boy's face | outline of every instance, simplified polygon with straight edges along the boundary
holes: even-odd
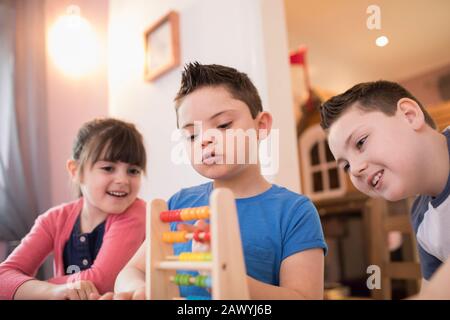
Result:
[[[243,171],[249,164],[257,164],[258,140],[258,130],[265,126],[271,127],[264,120],[271,117],[266,112],[262,112],[253,120],[248,106],[243,102],[234,98],[224,86],[199,88],[184,98],[178,110],[178,122],[186,141],[191,163],[196,171],[203,176],[212,179],[227,179],[232,178]]]
[[[357,189],[371,197],[381,197],[390,201],[396,201],[416,194],[417,187],[420,183],[416,169],[421,167],[419,162],[421,158],[419,154],[421,149],[417,142],[417,138],[411,114],[398,110],[394,116],[390,116],[378,111],[367,112],[357,108],[353,105],[347,110],[330,126],[328,139],[330,148],[340,167],[349,173],[352,182]]]

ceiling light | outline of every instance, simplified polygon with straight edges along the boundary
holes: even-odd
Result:
[[[375,42],[377,46],[382,47],[386,46],[389,42],[388,38],[385,36],[381,36],[377,38]]]

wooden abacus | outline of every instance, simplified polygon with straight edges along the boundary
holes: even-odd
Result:
[[[215,189],[210,196],[210,206],[168,211],[167,203],[163,200],[157,199],[153,200],[147,208],[146,233],[146,299],[176,299],[179,295],[178,285],[197,285],[201,287],[211,288],[211,297],[215,300],[237,299],[242,300],[249,299],[249,295],[236,208],[233,193],[227,189]],[[170,232],[170,222],[203,219],[210,219],[210,232],[197,232],[190,234],[184,231],[180,232]],[[178,256],[173,255],[173,243],[188,241],[193,238],[199,241],[209,241],[211,250],[209,253],[199,252],[190,252],[182,253]],[[196,277],[180,274],[176,274],[176,270],[189,270],[207,272],[208,276],[202,275]]]

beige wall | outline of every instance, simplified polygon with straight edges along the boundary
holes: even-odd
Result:
[[[413,94],[424,106],[429,107],[435,106],[440,104],[444,102],[439,92],[438,87],[438,83],[439,77],[450,73],[450,64],[443,65],[444,66],[430,70],[430,71],[422,73],[410,78],[404,80],[400,82],[403,86]]]
[[[66,172],[65,165],[70,156],[71,147],[77,131],[82,123],[95,117],[106,116],[108,112],[107,77],[107,59],[105,49],[102,53],[102,62],[94,72],[79,79],[73,79],[66,76],[56,67],[48,55],[46,69],[47,76],[46,89],[47,93],[48,133],[48,143],[50,168],[51,204],[56,205],[73,198],[70,190],[68,177]],[[45,0],[46,30],[54,23],[59,16],[65,14],[67,6],[74,4],[81,8],[81,15],[91,23],[98,36],[101,48],[106,49],[108,6],[108,0]]]
[[[55,205],[73,198],[65,168],[75,134],[82,123],[95,117],[110,115],[134,122],[144,134],[149,155],[148,175],[141,193],[143,197],[167,197],[180,188],[200,183],[206,180],[192,170],[189,165],[174,165],[170,158],[175,142],[171,142],[171,136],[175,127],[175,118],[172,101],[180,80],[181,67],[152,83],[143,81],[143,48],[142,35],[144,30],[172,7],[180,12],[182,62],[197,60],[203,63],[218,63],[233,66],[249,74],[260,92],[265,109],[274,114],[274,127],[280,129],[280,142],[279,169],[277,174],[267,176],[271,181],[286,186],[295,191],[300,191],[290,84],[286,35],[282,2],[265,0],[233,1],[180,0],[162,1],[80,0],[76,1],[60,0],[45,0],[46,26],[47,30],[60,15],[64,14],[68,5],[75,4],[81,8],[81,13],[93,26],[104,49],[109,41],[109,56],[102,51],[102,63],[95,72],[81,79],[72,79],[63,74],[48,57],[46,69],[47,75],[46,91],[48,104],[49,148],[51,203]]]
[[[132,2],[119,0],[111,0],[109,6],[109,47],[110,51],[109,70],[109,111],[111,115],[134,122],[142,132],[146,141],[148,156],[148,178],[143,185],[141,195],[147,199],[157,197],[167,198],[181,188],[201,183],[206,180],[197,174],[188,164],[176,165],[171,160],[171,153],[176,143],[170,140],[176,127],[173,106],[173,99],[178,89],[182,68],[178,68],[151,83],[143,81],[143,31],[172,8],[180,13],[181,59],[183,63],[197,60],[202,63],[217,63],[235,67],[249,75],[260,92],[265,108],[273,113],[275,120],[275,127],[280,129],[280,142],[279,171],[268,179],[299,192],[299,176],[294,122],[289,73],[286,33],[282,1],[265,0],[227,1],[192,0],[152,1],[136,0]]]

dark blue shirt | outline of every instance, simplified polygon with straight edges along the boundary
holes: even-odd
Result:
[[[450,174],[449,174],[445,188],[437,197],[433,197],[424,195],[419,196],[414,202],[412,210],[412,222],[414,230],[416,234],[418,249],[423,277],[424,279],[429,280],[431,277],[447,258],[450,251],[450,237],[448,232],[450,224],[450,219],[448,214],[450,211]],[[450,129],[443,132],[447,139],[447,146],[450,156]]]
[[[70,236],[64,248],[63,257],[65,274],[67,275],[90,268],[94,262],[99,251],[102,245],[105,227],[105,221],[100,224],[90,233],[81,233],[80,220],[81,214],[77,219]]]

